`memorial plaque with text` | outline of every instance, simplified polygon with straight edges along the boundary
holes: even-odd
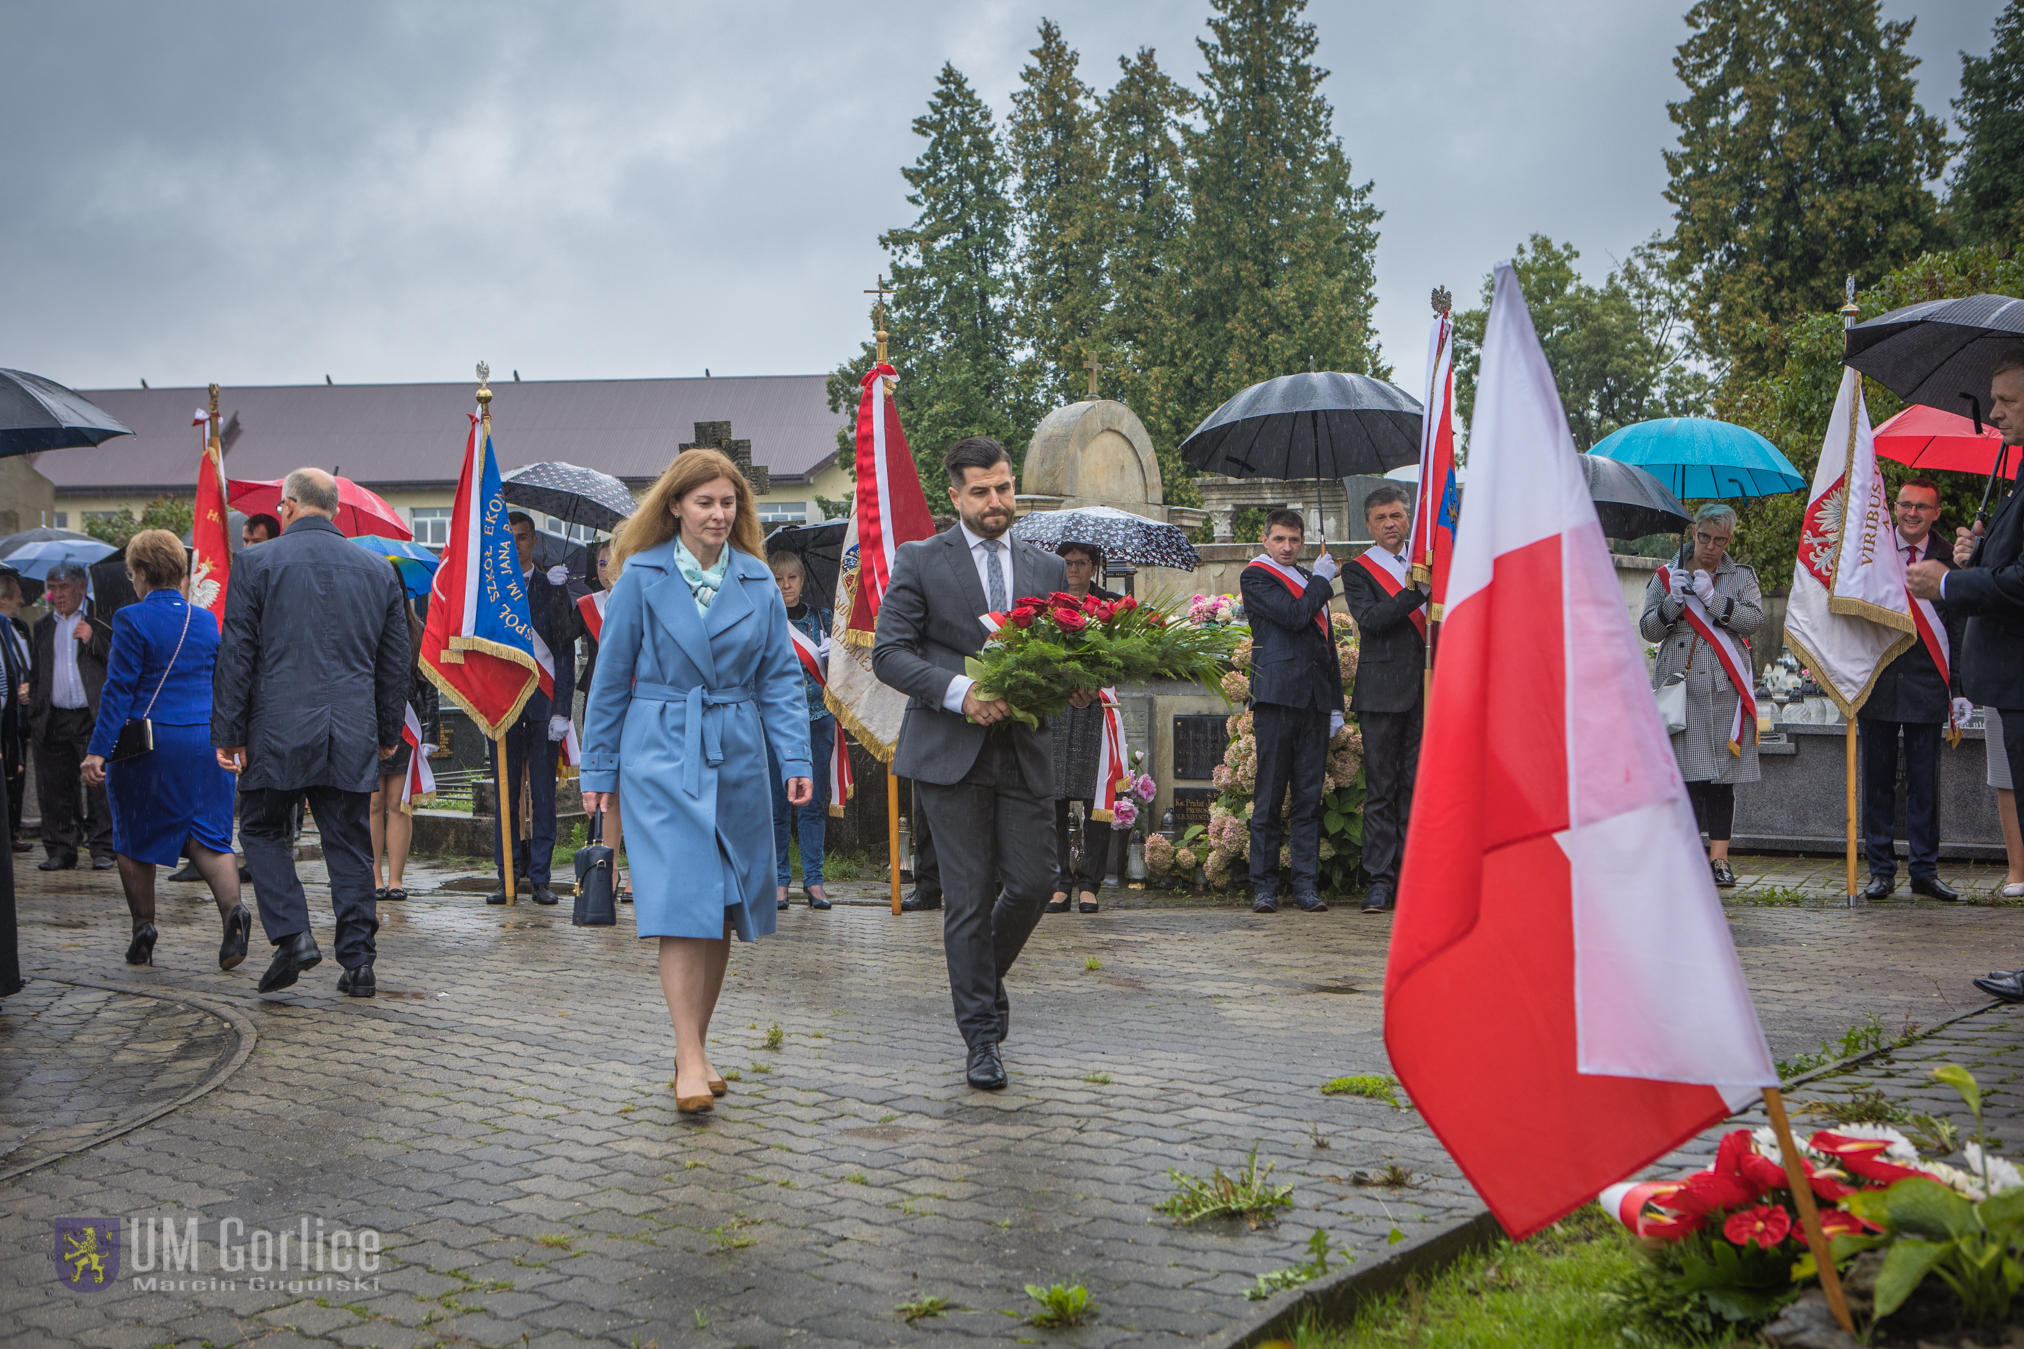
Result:
[[[1214,788],[1176,788],[1173,793],[1172,810],[1177,836],[1184,836],[1190,827],[1198,825],[1206,830],[1210,822],[1211,807],[1220,794]]]
[[[1173,776],[1177,779],[1207,780],[1212,777],[1215,767],[1221,763],[1229,741],[1226,714],[1180,714],[1173,717],[1173,739],[1174,749]]]

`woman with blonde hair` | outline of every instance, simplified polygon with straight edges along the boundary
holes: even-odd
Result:
[[[232,778],[218,763],[210,742],[213,671],[221,636],[216,618],[186,601],[187,556],[176,535],[159,529],[137,532],[127,546],[125,560],[138,600],[118,610],[112,621],[107,674],[82,774],[87,783],[105,786],[111,807],[114,852],[133,926],[126,963],[150,966],[156,941],[155,866],[175,866],[186,851],[212,892],[225,930],[217,961],[229,971],[246,959],[252,916],[240,901],[240,884],[232,845],[234,789]],[[129,722],[148,722],[150,748],[113,760]]]
[[[731,934],[749,942],[775,931],[769,743],[777,758],[790,804],[805,805],[813,794],[807,707],[784,604],[766,562],[753,493],[736,465],[720,452],[698,448],[682,452],[656,482],[615,539],[610,567],[617,576],[606,611],[586,714],[581,782],[587,815],[623,798],[638,936],[659,939],[658,968],[676,1037],[676,1107],[687,1113],[706,1111],[728,1088],[707,1054],[708,1027],[726,975]]]

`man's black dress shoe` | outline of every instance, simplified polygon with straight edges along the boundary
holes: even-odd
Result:
[[[1976,988],[1989,995],[2007,1003],[2024,1003],[2024,971],[2014,971],[2006,975],[1980,978],[1973,981]]]
[[[239,879],[243,883],[249,883],[252,879],[250,868],[244,864],[240,864],[238,868]]]
[[[168,875],[165,879],[171,882],[197,882],[202,880],[202,876],[197,869],[194,862],[186,860],[181,867]]]
[[[554,906],[559,902],[558,898],[551,888],[545,883],[535,883],[531,888],[533,902],[539,905],[548,906]]]
[[[66,869],[74,869],[77,865],[77,859],[74,855],[51,855],[38,864],[37,869],[43,871],[52,871]]]
[[[338,992],[353,997],[374,997],[376,990],[376,978],[371,963],[343,971],[337,982]]]
[[[1880,900],[1888,897],[1896,890],[1895,876],[1872,875],[1869,882],[1861,892],[1861,898],[1868,900]]]
[[[1001,1090],[1007,1085],[1007,1079],[997,1044],[989,1043],[972,1048],[969,1052],[965,1076],[970,1086],[981,1090]]]
[[[903,898],[901,906],[903,912],[914,912],[939,910],[943,907],[942,900],[939,896],[929,899],[922,899],[917,889]]]
[[[276,945],[276,954],[257,986],[257,991],[263,993],[274,991],[293,985],[302,972],[321,962],[321,953],[311,933],[304,931],[285,938]]]
[[[228,971],[234,969],[245,960],[248,954],[248,943],[252,920],[250,913],[244,905],[239,905],[224,921],[224,934],[218,957],[221,970]]]
[[[114,869],[116,865],[114,857],[109,854],[100,856],[94,856],[92,862],[92,870],[101,871]]]
[[[1961,898],[1960,894],[1937,877],[1913,877],[1910,883],[1910,890],[1914,895],[1946,902],[1958,902]]]
[[[1327,911],[1327,905],[1318,895],[1312,894],[1296,895],[1295,902],[1297,907],[1304,912],[1317,913]]]
[[[127,964],[139,966],[152,965],[152,951],[157,939],[157,930],[152,922],[143,924],[133,932],[130,945],[126,953],[125,960]]]
[[[11,845],[13,853],[24,853],[31,852],[35,846],[31,841],[24,839],[14,839]]]
[[[1265,890],[1254,893],[1253,914],[1277,914],[1277,892],[1272,890]]]
[[[1367,894],[1360,910],[1365,913],[1376,913],[1385,911],[1389,907],[1390,899],[1389,892],[1381,886],[1374,886]]]
[[[489,905],[505,905],[508,901],[503,885],[486,896],[485,902]]]

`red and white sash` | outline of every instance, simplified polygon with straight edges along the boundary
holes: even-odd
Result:
[[[1247,565],[1254,567],[1262,567],[1274,575],[1297,597],[1304,597],[1308,581],[1297,572],[1284,568],[1267,556],[1262,555]],[[1315,621],[1325,639],[1333,645],[1333,637],[1325,607],[1316,613]]]
[[[1389,597],[1395,597],[1410,584],[1404,566],[1382,548],[1373,547],[1366,550],[1356,559],[1377,582]],[[1423,640],[1427,639],[1429,630],[1424,605],[1411,611],[1410,618]]]
[[[838,723],[828,767],[830,814],[841,816],[844,812],[844,804],[854,792],[854,782],[844,730]],[[789,631],[796,653],[809,677],[820,687],[826,688],[826,677],[817,641],[790,622]]]
[[[590,636],[594,641],[600,640],[606,605],[610,595],[610,590],[599,590],[578,598],[576,603]]]
[[[1703,603],[1689,588],[1685,593],[1684,616],[1699,638],[1707,643],[1715,653],[1738,695],[1738,703],[1728,740],[1731,754],[1740,758],[1742,729],[1746,715],[1754,726],[1757,714],[1750,662],[1744,649],[1733,635],[1716,627]],[[1661,567],[1658,573],[1661,586],[1669,595],[1674,593],[1671,567]]]
[[[1121,789],[1131,782],[1120,708],[1114,687],[1098,691],[1104,714],[1104,723],[1099,745],[1096,778],[1096,797],[1090,816],[1098,821],[1113,821]]]
[[[422,728],[414,708],[409,703],[406,707],[402,736],[403,741],[411,747],[410,765],[404,781],[400,803],[403,810],[411,814],[417,799],[425,803],[432,799],[435,789],[435,779],[427,761],[435,746],[422,742]]]
[[[1907,596],[1918,636],[1937,669],[1943,686],[1947,690],[1949,707],[1947,726],[1951,732],[1955,726],[1952,704],[1952,688],[1950,672],[1950,642],[1945,625],[1931,602],[1914,596],[1907,589]]]

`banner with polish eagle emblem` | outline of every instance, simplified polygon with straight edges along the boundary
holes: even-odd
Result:
[[[1809,493],[1787,612],[1784,639],[1845,716],[1852,719],[1867,699],[1880,670],[1918,640],[1885,483],[1880,473],[1859,372],[1846,367]]]
[[[192,425],[204,428],[200,433],[200,458],[194,505],[189,600],[193,606],[209,611],[222,629],[232,558],[228,525],[228,512],[221,450],[209,410],[201,408],[196,411]]]

